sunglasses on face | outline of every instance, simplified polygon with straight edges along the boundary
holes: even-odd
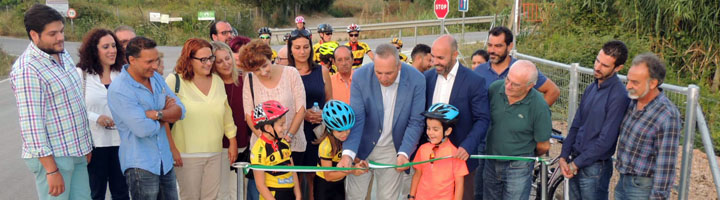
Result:
[[[262,35],[261,34],[260,39],[269,39],[272,37],[269,35]]]
[[[327,32],[329,33],[322,33],[325,35],[333,35],[333,33],[331,32]]]
[[[293,30],[290,34],[290,38],[292,39],[293,38],[301,37],[300,36],[308,38],[310,37],[310,33],[309,31],[305,29],[301,30],[295,29],[297,30]]]
[[[357,34],[349,34],[350,37],[358,37],[359,35],[359,33],[355,33]]]
[[[200,58],[192,57],[192,59],[198,60],[202,63],[206,63],[210,62],[211,63],[215,61],[215,57],[214,55],[212,56],[207,57],[203,58]]]

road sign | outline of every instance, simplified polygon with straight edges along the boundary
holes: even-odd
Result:
[[[75,9],[71,8],[69,8],[67,12],[67,16],[71,19],[73,19],[77,17],[77,11]]]
[[[60,13],[63,17],[68,17],[67,14],[68,14],[69,6],[68,0],[46,0],[46,5],[54,9]]]
[[[434,12],[438,19],[445,19],[446,15],[447,16],[449,9],[449,4],[448,0],[435,0],[434,5]]]
[[[198,14],[198,20],[201,21],[214,21],[215,19],[215,11],[199,11]]]
[[[161,20],[161,13],[153,12],[149,12],[149,21],[152,22],[160,22]]]
[[[458,11],[463,12],[467,12],[468,10],[469,4],[469,0],[459,0],[458,7]]]

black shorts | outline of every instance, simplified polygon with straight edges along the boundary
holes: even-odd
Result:
[[[269,188],[269,189],[275,198],[277,200],[296,200],[295,195],[293,191],[293,188]]]
[[[314,181],[314,198],[317,200],[345,200],[345,179],[340,180],[336,182],[330,182],[318,176],[315,176]]]

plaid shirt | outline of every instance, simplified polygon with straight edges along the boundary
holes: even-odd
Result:
[[[649,177],[653,177],[653,184],[651,192],[651,199],[666,199],[670,197],[671,191],[671,187],[674,181],[677,152],[679,145],[679,139],[681,132],[681,115],[673,103],[661,92],[660,94],[641,110],[636,110],[637,100],[632,100],[629,105],[621,126],[619,142],[617,150],[617,158],[616,169],[622,174]]]
[[[49,156],[59,157],[64,156],[80,157],[90,153],[92,146],[88,120],[81,87],[82,81],[76,70],[68,51],[58,54],[60,58],[59,62],[50,55],[41,50],[31,42],[23,53],[14,63],[10,74],[11,86],[15,95],[19,114],[20,131],[23,142],[22,151],[22,158],[35,158]]]

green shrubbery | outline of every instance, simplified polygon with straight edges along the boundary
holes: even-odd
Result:
[[[6,52],[1,49],[0,50],[0,79],[4,79],[9,73],[11,69],[11,67],[15,59],[15,57],[7,54]]]
[[[620,73],[625,75],[633,57],[637,54],[650,51],[655,53],[666,61],[667,71],[666,83],[684,86],[695,83],[701,87],[701,103],[713,138],[716,152],[720,152],[720,115],[717,111],[720,107],[720,97],[717,86],[720,82],[720,44],[720,9],[720,1],[622,0],[557,0],[552,4],[546,4],[547,16],[543,23],[535,24],[522,24],[524,32],[518,39],[518,48],[521,52],[548,59],[565,63],[577,62],[586,67],[591,67],[602,44],[612,39],[624,41],[629,47],[630,53],[626,68]]]

